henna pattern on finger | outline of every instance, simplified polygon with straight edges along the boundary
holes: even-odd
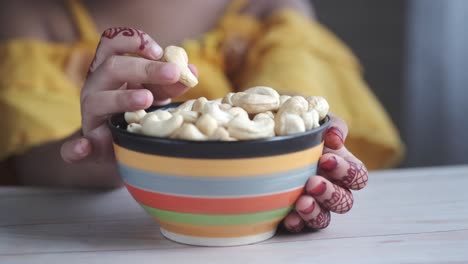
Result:
[[[326,130],[325,141],[325,145],[330,148],[332,149],[336,149],[340,147],[344,142],[344,137],[342,132],[339,128],[335,127],[331,127]],[[338,139],[338,143],[337,141],[336,139]]]
[[[319,214],[314,218],[310,219],[307,223],[308,227],[312,228],[313,229],[322,229],[326,228],[329,224],[331,219],[330,213],[331,212],[322,208]]]
[[[140,30],[127,27],[112,27],[114,28],[109,28],[104,31],[101,36],[101,38],[98,44],[97,48],[96,53],[90,66],[88,70],[87,76],[89,76],[94,71],[96,67],[95,65],[99,48],[101,45],[102,38],[112,39],[119,35],[120,34],[127,37],[132,37],[136,35],[140,38],[140,41],[139,50],[144,50],[149,41],[148,39],[145,39],[146,33]]]
[[[120,33],[123,36],[131,37],[135,36],[135,34],[139,36],[140,40],[140,44],[139,49],[142,50],[144,49],[146,45],[149,41],[146,39],[145,41],[144,35],[145,37],[146,33],[140,30],[126,27],[113,27],[115,28],[110,28],[104,31],[102,35],[102,37],[104,37],[108,39],[112,39],[119,35]]]
[[[353,195],[348,189],[340,187],[336,185],[334,185],[334,189],[335,189],[330,198],[323,201],[322,204],[331,211],[335,212],[340,214],[348,212],[352,207],[353,203]]]
[[[349,164],[350,165],[346,176],[342,177],[340,184],[354,190],[359,190],[363,188],[367,185],[368,179],[368,172],[366,168],[362,163],[358,164],[354,162],[347,160],[346,160]]]

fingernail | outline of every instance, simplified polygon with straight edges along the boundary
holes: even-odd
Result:
[[[283,226],[287,227],[285,228],[291,232],[299,232],[304,228],[304,224],[302,220],[299,217],[294,219],[295,221],[291,220],[293,219],[288,219],[289,221],[289,223],[288,223]]]
[[[133,92],[132,97],[133,102],[138,106],[146,106],[147,99],[147,95],[146,91],[142,90],[138,91]]]
[[[159,45],[155,44],[151,46],[150,51],[150,55],[154,58],[152,59],[156,59],[156,60],[161,58],[163,53],[163,51],[161,47]]]
[[[299,224],[294,226],[287,226],[287,228],[290,232],[299,233],[304,228],[304,224],[303,222],[299,222]]]
[[[81,156],[84,155],[86,150],[85,149],[85,144],[81,138],[75,145],[74,148],[75,153],[76,153]]]
[[[332,156],[329,157],[326,161],[320,164],[320,168],[325,171],[333,171],[331,170],[337,169],[336,168],[338,164],[336,157]]]
[[[161,69],[161,73],[162,77],[168,80],[172,80],[176,79],[177,70],[176,65],[169,63],[167,63],[163,65]]]
[[[309,191],[310,194],[319,196],[325,193],[326,189],[326,184],[325,182],[321,182],[321,183],[312,189],[310,190]]]
[[[298,210],[303,214],[307,215],[311,213],[312,213],[312,212],[315,208],[315,203],[313,200],[312,203],[306,208],[302,210]]]
[[[342,132],[339,128],[335,127],[330,127],[327,131],[325,137],[325,143],[326,147],[333,149],[337,149],[341,147],[343,145],[344,141],[344,137]]]

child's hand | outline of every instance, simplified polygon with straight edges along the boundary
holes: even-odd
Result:
[[[353,196],[350,190],[360,190],[366,186],[368,179],[368,172],[363,163],[347,150],[343,143],[346,138],[348,132],[348,128],[345,122],[341,119],[335,116],[331,115],[332,121],[330,128],[326,131],[324,153],[319,162],[318,176],[311,177],[305,186],[306,194],[302,195],[297,201],[295,210],[288,215],[284,221],[284,225],[290,232],[299,232],[306,227],[312,229],[322,229],[327,227],[330,222],[330,212],[340,213],[340,214],[348,212],[352,208],[353,202]]]
[[[188,88],[178,82],[180,75],[180,71],[176,65],[159,61],[163,54],[162,48],[144,32],[130,28],[110,28],[103,33],[92,64],[91,64],[87,78],[81,92],[82,137],[71,140],[63,144],[61,151],[62,158],[69,162],[77,162],[86,158],[98,163],[115,161],[112,149],[112,139],[111,134],[105,123],[109,115],[116,113],[145,109],[152,105],[165,104],[169,103],[171,99],[185,92]],[[196,68],[190,64],[191,71],[197,76]],[[123,54],[135,54],[141,57],[129,56]]]

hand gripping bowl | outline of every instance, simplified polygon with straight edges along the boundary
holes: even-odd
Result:
[[[127,132],[123,113],[111,117],[108,124],[112,132],[116,157],[120,173],[130,194],[159,223],[161,232],[166,238],[180,243],[204,246],[229,246],[251,244],[271,238],[275,233],[278,225],[293,207],[309,177],[316,175],[317,163],[323,151],[323,135],[330,122],[327,116],[319,128],[289,136],[282,136],[265,139],[241,141],[188,141],[153,137]],[[179,104],[171,104],[161,108],[175,107]],[[154,107],[146,111],[153,111],[162,107]]]

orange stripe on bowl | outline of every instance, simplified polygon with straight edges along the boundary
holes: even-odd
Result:
[[[175,233],[189,236],[202,237],[239,237],[259,234],[268,232],[276,229],[281,219],[272,221],[259,223],[248,225],[222,226],[207,226],[184,224],[179,223],[167,222],[162,220],[158,220],[160,226],[168,231]]]
[[[293,205],[303,191],[303,187],[298,188],[289,191],[267,195],[249,197],[229,198],[206,198],[183,196],[178,196],[148,191],[125,183],[128,190],[136,201],[150,207],[171,211],[187,213],[204,214],[236,214],[253,213],[278,209]]]
[[[114,148],[117,160],[127,166],[146,171],[162,174],[172,175],[208,177],[238,176],[251,176],[277,173],[305,167],[318,161],[322,153],[323,147],[323,142],[320,145],[301,151],[281,155],[252,158],[230,159],[207,159],[181,158],[153,155],[138,152],[126,149],[114,143]]]

